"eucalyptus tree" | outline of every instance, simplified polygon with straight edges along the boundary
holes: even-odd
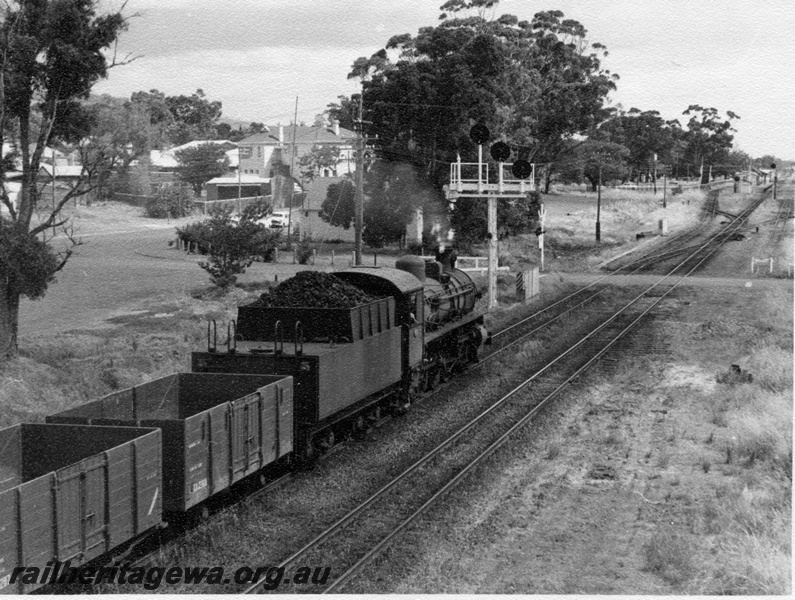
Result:
[[[3,159],[0,174],[0,196],[5,212],[0,218],[0,359],[17,353],[20,298],[24,296],[34,299],[42,296],[58,271],[62,269],[72,253],[72,245],[57,252],[49,242],[53,231],[68,224],[61,212],[68,201],[90,191],[96,180],[96,166],[84,162],[84,174],[80,181],[52,204],[42,204],[42,191],[37,182],[46,147],[59,142],[79,142],[88,135],[91,119],[81,101],[87,98],[93,84],[107,76],[108,68],[125,61],[107,53],[126,26],[126,20],[120,12],[99,13],[99,3],[95,0],[19,0],[7,2],[0,27],[0,142],[8,142],[16,151]],[[20,188],[15,201],[9,192],[7,173],[16,167],[21,169]]]
[[[373,122],[367,133],[378,137],[381,160],[407,160],[423,170],[430,186],[441,187],[448,177],[446,165],[461,155],[465,161],[474,159],[475,146],[467,134],[474,123],[481,123],[490,128],[495,140],[502,139],[517,149],[516,157],[538,162],[555,163],[577,135],[593,128],[608,115],[603,102],[618,78],[600,66],[607,53],[604,45],[588,42],[585,26],[556,11],[539,12],[530,20],[520,20],[514,15],[492,16],[497,0],[450,0],[443,5],[439,25],[420,28],[416,36],[404,34],[391,37],[384,48],[370,56],[355,60],[350,76],[362,79],[365,120]]]
[[[702,183],[706,183],[709,173],[709,165],[722,165],[728,162],[730,152],[732,148],[734,127],[732,122],[740,118],[737,114],[731,111],[726,111],[725,117],[715,108],[690,105],[682,114],[690,117],[683,138],[686,144],[685,159],[696,171],[701,170],[702,174]]]

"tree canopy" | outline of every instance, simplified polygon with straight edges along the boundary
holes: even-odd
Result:
[[[603,102],[615,85],[615,77],[601,67],[601,58],[607,54],[602,44],[586,42],[587,31],[579,22],[564,18],[561,11],[538,12],[531,21],[521,21],[511,14],[488,20],[485,15],[497,2],[451,0],[444,5],[438,26],[421,28],[416,36],[408,34],[393,36],[383,48],[369,57],[355,60],[349,77],[362,79],[365,119],[374,122],[368,133],[379,136],[382,156],[409,161],[423,169],[430,181],[440,186],[447,169],[439,169],[440,164],[454,161],[459,152],[466,160],[472,158],[476,147],[467,135],[473,123],[482,123],[490,129],[495,140],[502,139],[518,150],[518,157],[537,162],[554,162],[567,148],[567,140],[594,127],[608,115]]]
[[[217,144],[208,143],[182,149],[175,153],[175,157],[179,164],[178,175],[185,182],[191,185],[197,195],[201,194],[202,186],[209,180],[224,174],[229,165],[224,148]]]

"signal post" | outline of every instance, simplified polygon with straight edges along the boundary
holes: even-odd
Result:
[[[498,166],[497,183],[489,183],[489,164],[483,162],[483,145],[489,138],[488,129],[481,125],[475,125],[469,135],[478,145],[478,163],[462,163],[459,156],[457,163],[451,163],[450,184],[446,187],[446,197],[449,202],[454,202],[460,197],[487,198],[488,234],[488,307],[492,308],[497,306],[497,269],[498,265],[497,214],[497,202],[499,198],[524,198],[534,189],[535,175],[535,166],[523,160],[518,160],[511,165],[503,161],[507,160],[511,153],[510,147],[502,141],[492,145],[491,154]],[[477,174],[474,178],[465,176],[465,169],[470,171],[477,168]],[[505,169],[510,166],[512,177],[505,178]],[[532,176],[530,183],[524,180]]]

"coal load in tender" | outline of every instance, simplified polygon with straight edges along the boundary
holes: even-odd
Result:
[[[264,307],[299,307],[322,308],[350,308],[372,302],[378,299],[364,292],[360,289],[330,274],[312,271],[304,271],[298,273],[293,277],[281,283],[267,293],[262,294],[260,298],[254,305]]]

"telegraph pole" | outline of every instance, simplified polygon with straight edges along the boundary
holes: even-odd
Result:
[[[293,135],[291,149],[291,158],[289,178],[290,191],[288,213],[288,230],[287,234],[288,238],[288,244],[290,243],[292,230],[292,210],[294,198],[294,163],[297,139],[296,138],[298,103],[298,96],[296,96],[293,126]]]
[[[653,180],[653,192],[656,196],[657,190],[657,153],[654,153],[653,158],[653,172],[652,176]]]
[[[600,158],[599,168],[598,175],[597,198],[597,210],[596,221],[595,234],[596,242],[600,244],[601,238],[601,225],[600,221],[601,203],[602,172],[602,168],[601,157]]]
[[[357,266],[362,265],[362,256],[363,244],[362,240],[363,224],[363,180],[364,158],[364,148],[363,125],[362,117],[363,111],[363,94],[359,96],[358,119],[356,123],[358,136],[356,142],[355,198],[354,196],[355,209],[355,246],[354,261]]]

